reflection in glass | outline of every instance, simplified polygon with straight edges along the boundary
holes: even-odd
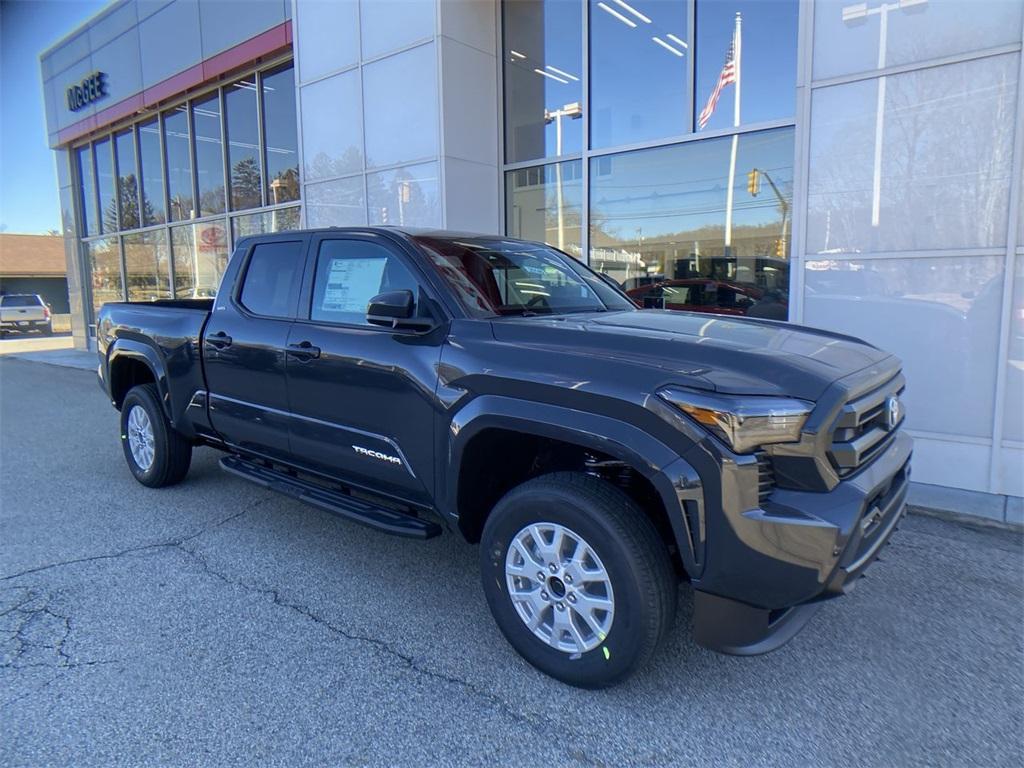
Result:
[[[92,153],[91,147],[87,145],[76,150],[75,154],[77,165],[78,178],[80,182],[79,191],[81,218],[81,230],[88,236],[95,235],[99,232],[95,193],[96,193]]]
[[[428,0],[374,0],[360,3],[360,23],[362,35],[362,55],[365,60],[430,37],[434,35],[436,6]]]
[[[814,90],[809,171],[807,248],[809,253],[921,250],[999,246],[1005,244],[1018,58],[1016,54],[992,57]],[[883,111],[882,122],[875,121],[879,105]]]
[[[92,322],[95,322],[96,315],[103,303],[124,300],[118,241],[116,237],[107,237],[91,241],[84,244],[90,277],[93,308]]]
[[[577,258],[582,258],[582,161],[577,160],[537,167],[516,170],[506,173],[506,226],[508,234],[514,237],[547,243]]]
[[[164,178],[160,153],[159,122],[155,119],[139,125],[138,132],[139,149],[141,160],[143,226],[165,223]]]
[[[436,157],[438,153],[438,133],[437,64],[435,46],[430,43],[373,62],[363,66],[365,149],[368,166],[385,166]],[[473,119],[470,114],[463,119]]]
[[[305,202],[307,226],[312,227],[343,226],[355,226],[366,225],[366,209],[364,195],[364,183],[362,175],[330,181],[306,185],[305,190]]]
[[[120,219],[121,229],[131,229],[141,227],[141,221],[139,203],[139,190],[135,151],[134,131],[126,131],[115,136],[115,143],[117,159],[118,185],[117,183],[120,208]]]
[[[174,265],[174,298],[206,298],[215,296],[228,261],[229,251],[226,224],[223,219],[174,227],[170,230]]]
[[[1016,259],[1016,268],[1014,279],[1010,312],[1009,336],[1007,351],[1003,439],[1024,443],[1024,255],[1018,255]]]
[[[293,67],[290,65],[261,77],[262,87],[266,173],[268,181],[268,205],[274,205],[299,199],[299,178],[297,136],[297,126]]]
[[[196,166],[199,194],[199,216],[225,212],[225,202],[224,166],[222,152],[221,116],[219,95],[215,93],[204,99],[193,102],[192,113],[195,138]]]
[[[882,67],[906,64],[1020,42],[1022,4],[1017,0],[925,0],[896,2],[889,1],[867,3],[841,2],[818,2],[814,8],[814,78],[818,80]],[[882,16],[886,18],[884,36],[882,32]]]
[[[591,130],[591,146],[606,147],[650,140],[688,132],[690,92],[688,80],[688,60],[692,53],[687,0],[640,0],[620,3],[615,0],[590,0]],[[720,63],[725,51],[723,47],[717,55]]]
[[[903,361],[907,386],[908,427],[932,432],[986,437],[991,435],[996,357],[1003,280],[1002,257],[970,257],[838,260],[826,258],[805,261],[804,320],[807,324],[854,335],[897,355]]]
[[[363,167],[362,144],[362,114],[358,70],[331,77],[304,87],[302,91],[302,109],[304,173],[307,180],[323,179],[360,171]]]
[[[193,201],[192,170],[190,152],[188,114],[187,107],[183,105],[164,114],[164,139],[167,165],[170,221],[181,221],[195,217]]]
[[[506,161],[515,162],[580,152],[582,148],[582,9],[578,0],[525,0],[520,2],[503,2],[505,125]]]
[[[303,0],[295,16],[294,22],[297,26],[297,35],[303,42],[296,50],[304,83],[313,80],[329,73],[357,63],[359,56],[359,5],[356,1],[338,2],[334,0]]]
[[[367,175],[366,179],[370,225],[425,226],[440,226],[440,212],[437,163],[426,163]]]
[[[94,146],[100,209],[100,219],[101,231],[106,233],[115,232],[119,230],[115,190],[116,186],[111,141],[108,136],[101,140],[97,141]]]
[[[253,235],[294,230],[299,228],[299,207],[274,210],[268,212],[232,217],[233,238],[235,242],[242,237]]]
[[[696,7],[697,47],[696,52],[695,127],[704,132],[775,119],[790,118],[795,115],[798,13],[799,7],[797,0],[728,0],[717,2],[698,2]],[[740,17],[740,112],[738,120],[735,111],[735,84],[724,87],[704,126],[700,126],[699,117],[708,105],[723,70],[726,57],[735,34],[737,13]]]
[[[260,207],[262,203],[262,175],[259,146],[257,100],[257,90],[254,75],[248,79],[237,82],[227,87],[224,92],[226,119],[228,166],[230,170],[230,200],[232,210]]]
[[[590,266],[611,275],[640,305],[785,319],[788,313],[790,216],[793,182],[793,128],[742,134],[738,140],[731,230],[727,230],[727,190],[730,167],[732,138],[724,137],[591,159]]]
[[[166,228],[151,231],[125,235],[123,241],[128,297],[130,301],[153,301],[171,297],[170,274],[170,257]]]

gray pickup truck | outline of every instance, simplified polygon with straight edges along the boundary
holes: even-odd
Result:
[[[911,439],[902,431],[904,378],[897,358],[854,338],[779,322],[638,308],[619,288],[581,263],[548,246],[500,237],[389,228],[356,228],[289,232],[240,240],[214,299],[105,304],[97,318],[100,384],[121,416],[120,434],[129,469],[142,484],[158,488],[184,479],[195,445],[223,451],[222,467],[237,476],[387,533],[425,540],[446,530],[479,545],[483,589],[496,622],[515,649],[542,671],[573,685],[597,688],[621,681],[646,661],[673,626],[680,583],[692,590],[696,642],[730,654],[764,653],[792,638],[823,602],[848,592],[890,537],[902,516],[910,471]]]

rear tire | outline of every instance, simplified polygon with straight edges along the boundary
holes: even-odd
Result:
[[[145,486],[156,488],[176,484],[185,477],[189,469],[192,451],[192,444],[172,427],[164,413],[155,383],[133,387],[126,396],[121,407],[121,441],[128,467],[136,479]]]
[[[481,562],[484,593],[498,626],[515,649],[537,669],[565,683],[582,688],[603,688],[625,680],[647,662],[674,622],[678,584],[667,549],[647,515],[624,492],[604,481],[581,473],[563,472],[537,477],[511,490],[498,503],[486,521],[481,542]]]

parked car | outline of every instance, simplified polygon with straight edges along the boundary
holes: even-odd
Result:
[[[700,278],[667,280],[625,291],[640,307],[734,315],[750,315],[764,318],[786,320],[789,305],[780,291],[774,290],[766,291],[757,286],[741,283]]]
[[[897,358],[852,337],[769,321],[641,309],[584,264],[545,245],[506,238],[387,228],[350,228],[277,233],[239,240],[215,299],[104,304],[98,315],[99,381],[121,419],[120,433],[127,466],[139,483],[158,488],[184,479],[195,445],[224,451],[220,466],[237,476],[388,533],[425,540],[447,530],[479,545],[483,590],[496,622],[515,649],[542,671],[572,685],[599,688],[621,681],[645,663],[673,626],[679,581],[693,588],[696,642],[730,654],[758,654],[774,649],[795,635],[822,603],[850,590],[898,526],[908,485],[911,439],[901,430],[903,377]]]
[[[10,331],[26,332],[37,331],[47,336],[52,335],[52,315],[50,309],[38,294],[7,294],[0,297],[0,333],[5,334]]]

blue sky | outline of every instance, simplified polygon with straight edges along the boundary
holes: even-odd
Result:
[[[59,202],[53,153],[47,146],[38,53],[106,6],[106,0],[1,0],[0,5],[0,169],[0,227],[7,232],[37,233],[60,228]]]

